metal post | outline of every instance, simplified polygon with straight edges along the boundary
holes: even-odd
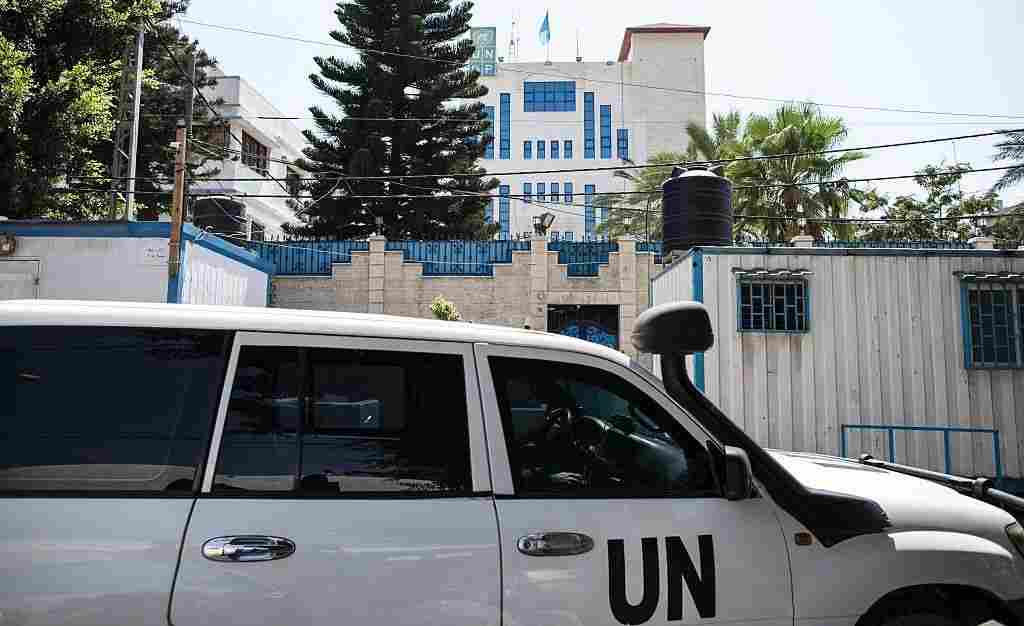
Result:
[[[172,197],[171,216],[171,227],[169,239],[168,271],[170,280],[176,279],[179,272],[181,231],[182,225],[182,212],[185,172],[185,156],[187,148],[187,141],[184,121],[179,120],[176,131],[177,151],[175,166],[174,192]]]
[[[195,95],[194,89],[196,77],[196,60],[194,51],[190,50],[189,57],[189,82],[185,89],[187,94],[185,102],[185,132],[186,142],[191,141],[194,110],[194,105]],[[188,221],[189,216],[186,209],[189,207],[189,180],[186,174],[183,184],[183,203],[182,201],[183,212],[182,221]],[[186,168],[188,161],[188,153],[186,152],[185,158]]]
[[[994,459],[995,463],[995,472],[996,478],[1002,478],[1001,456],[999,434],[998,430],[993,430]]]
[[[889,449],[889,462],[895,462],[895,429],[888,429]]]
[[[127,202],[124,221],[134,221],[135,188],[137,167],[138,136],[139,132],[142,77],[143,52],[145,31],[141,25],[137,37],[136,52],[135,87],[134,91],[133,114],[132,130],[131,134],[127,194]]]
[[[943,430],[944,455],[945,473],[950,474],[952,468],[950,442],[950,430]]]
[[[847,429],[844,424],[841,428],[840,453],[841,458],[847,458]]]

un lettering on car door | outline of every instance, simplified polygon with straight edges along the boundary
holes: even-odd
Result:
[[[502,546],[503,612],[505,622],[523,626],[573,626],[597,624],[638,624],[755,623],[761,626],[792,624],[792,597],[787,554],[773,504],[766,496],[731,502],[723,497],[710,467],[709,435],[643,377],[616,363],[582,354],[566,356],[541,350],[477,345],[485,419]],[[538,550],[529,537],[556,538]],[[576,537],[576,543],[558,543],[565,537]],[[564,544],[571,548],[554,555]]]

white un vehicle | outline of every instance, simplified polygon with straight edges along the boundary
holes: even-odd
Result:
[[[711,347],[707,311],[692,302],[657,307],[640,316],[632,341],[641,351],[660,353],[664,384],[611,349],[546,333],[392,317],[220,307],[34,301],[0,303],[0,625],[131,625],[588,626],[626,624],[712,624],[892,626],[1018,624],[1024,605],[1024,533],[1012,514],[1022,502],[976,481],[880,463],[762,450],[694,389],[685,374],[682,355]]]

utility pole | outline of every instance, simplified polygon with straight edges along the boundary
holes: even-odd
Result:
[[[186,124],[184,120],[179,120],[177,125],[176,134],[177,150],[175,164],[174,188],[172,197],[171,216],[171,227],[169,240],[168,275],[172,280],[178,276],[180,259],[180,247],[183,213],[187,145]]]
[[[131,219],[134,202],[139,120],[140,116],[141,88],[144,36],[144,26],[140,23],[139,30],[134,43],[130,43],[126,46],[122,56],[122,71],[118,101],[118,108],[111,166],[112,187],[109,220],[117,219],[117,206],[120,194],[116,191],[121,181],[127,176],[127,191],[125,219]],[[133,117],[128,118],[130,109]]]
[[[196,71],[196,59],[194,50],[190,50],[189,55],[189,82],[186,86],[185,113],[185,133],[186,141],[191,140],[193,122],[194,110]],[[183,189],[183,221],[187,216],[187,210],[189,207],[189,180],[185,175]],[[188,155],[186,151],[185,159],[186,165],[188,162]]]

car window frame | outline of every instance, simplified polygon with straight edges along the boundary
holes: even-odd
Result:
[[[619,378],[649,398],[672,418],[710,454],[709,444],[722,449],[721,444],[681,406],[670,398],[665,392],[628,367],[611,360],[584,353],[550,349],[483,343],[474,345],[478,371],[477,376],[480,386],[494,494],[498,497],[533,499],[573,499],[594,498],[617,499],[651,499],[650,494],[637,495],[633,494],[610,495],[606,492],[593,496],[582,494],[558,494],[516,493],[497,392],[489,360],[491,358],[536,359],[598,369]],[[663,498],[682,498],[677,494],[664,494]]]
[[[383,497],[397,499],[413,496],[424,498],[437,498],[472,495],[488,495],[492,493],[492,480],[484,437],[484,428],[477,376],[472,345],[466,342],[384,338],[344,335],[331,335],[246,331],[238,331],[235,335],[221,392],[216,417],[205,464],[200,498],[274,498],[307,499],[310,497],[296,493],[242,492],[236,495],[213,491],[214,479],[240,352],[245,347],[261,347],[357,350],[392,352],[448,354],[461,357],[463,366],[472,491],[448,495],[434,492],[417,496],[415,492],[357,492],[331,497],[335,499],[353,499]]]

